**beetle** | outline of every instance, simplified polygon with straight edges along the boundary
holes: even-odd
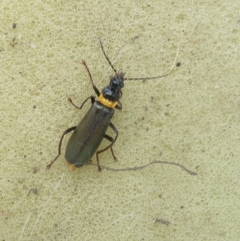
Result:
[[[116,141],[118,137],[118,131],[111,121],[114,113],[114,109],[122,110],[122,105],[120,101],[122,94],[122,89],[124,86],[124,80],[143,80],[160,78],[168,75],[168,73],[164,75],[146,78],[125,78],[124,73],[115,69],[106,54],[100,39],[99,39],[101,48],[104,55],[109,64],[115,73],[115,75],[110,77],[110,83],[100,92],[94,84],[90,71],[85,61],[81,61],[87,71],[94,91],[98,97],[97,101],[93,95],[86,98],[80,107],[76,106],[68,96],[68,101],[75,107],[80,110],[89,99],[91,100],[92,106],[77,126],[74,126],[64,131],[60,140],[58,150],[58,154],[50,164],[45,168],[50,169],[53,164],[61,154],[61,148],[63,139],[65,135],[73,131],[73,133],[68,141],[65,153],[65,157],[67,161],[72,167],[74,169],[82,166],[88,163],[94,154],[96,152],[98,171],[102,171],[99,162],[99,154],[110,148],[114,160],[118,160],[114,154],[112,146]],[[104,138],[111,142],[108,146],[101,150],[97,150]],[[114,138],[106,134],[106,131],[109,126],[116,134]]]

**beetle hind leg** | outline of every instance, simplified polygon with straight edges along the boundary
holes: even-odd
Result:
[[[65,135],[72,131],[74,131],[76,128],[76,126],[69,128],[63,132],[62,136],[60,140],[58,150],[58,154],[51,163],[46,166],[46,169],[50,169],[53,164],[58,158],[61,154],[61,149],[62,141]]]
[[[112,144],[116,141],[111,137],[105,134],[104,138],[105,138],[111,142],[112,142]],[[110,149],[113,157],[115,161],[118,161],[118,158],[115,156],[112,146],[109,146]]]
[[[112,155],[115,161],[117,161],[117,157],[115,155],[112,147],[115,142],[117,139],[118,135],[118,131],[116,127],[110,122],[109,126],[111,127],[111,128],[116,134],[115,138],[113,138],[110,136],[106,134],[104,135],[104,139],[105,138],[111,142],[112,143],[105,148],[101,150],[96,152],[97,163],[98,167],[98,171],[101,171],[101,168],[99,163],[99,159],[98,155],[103,152],[110,148],[111,150]]]

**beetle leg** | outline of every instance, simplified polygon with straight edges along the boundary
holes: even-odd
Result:
[[[121,110],[122,110],[122,104],[118,99],[117,104],[115,107],[116,109]]]
[[[105,138],[111,142],[115,142],[115,140],[110,136],[105,134],[104,137]],[[112,155],[115,161],[117,161],[118,160],[114,153],[114,152],[112,147],[110,147]]]
[[[86,99],[84,101],[79,108],[76,104],[75,105],[70,97],[68,97],[68,101],[76,108],[80,110],[81,110],[84,105],[87,101],[87,100],[91,98],[91,103],[93,104],[95,101],[95,97],[91,95],[92,96],[90,96]]]
[[[94,84],[90,71],[85,61],[83,59],[82,63],[85,67],[88,73],[89,77],[91,81],[92,86],[94,90],[98,97],[99,95],[100,97],[100,92],[96,86]]]
[[[58,158],[61,154],[61,149],[62,141],[65,135],[72,131],[74,131],[76,128],[76,126],[69,128],[63,132],[62,136],[59,143],[58,154],[54,159],[49,165],[47,165],[46,169],[50,169],[52,165]]]
[[[112,155],[115,161],[117,161],[117,157],[114,154],[112,147],[115,142],[117,139],[118,135],[118,131],[116,127],[110,122],[109,126],[111,127],[111,128],[116,134],[115,138],[110,137],[109,135],[105,134],[104,137],[105,138],[111,142],[111,144],[105,148],[101,150],[96,152],[97,163],[98,167],[98,171],[101,171],[101,168],[99,163],[99,159],[98,155],[103,152],[110,148],[112,153]]]

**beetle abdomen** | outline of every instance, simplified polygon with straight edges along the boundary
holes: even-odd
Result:
[[[112,117],[114,113],[114,110],[103,105],[100,102],[96,101],[89,110],[78,125],[74,131],[68,142],[65,154],[65,157],[69,164],[73,164],[76,167],[80,167],[86,164],[91,158],[97,150],[103,139]]]

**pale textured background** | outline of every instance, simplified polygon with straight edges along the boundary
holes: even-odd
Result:
[[[67,1],[7,1],[1,2],[0,30],[1,102],[1,123],[0,178],[1,182],[0,219],[0,240],[117,240],[156,241],[220,240],[240,241],[240,137],[240,90],[239,72],[240,22],[238,1],[130,1]],[[113,122],[120,132],[114,149],[119,161],[114,162],[109,151],[101,155],[101,163],[112,168],[123,168],[143,165],[155,160],[174,161],[199,174],[193,177],[177,166],[157,164],[135,172],[115,172],[104,170],[99,174],[96,167],[87,165],[75,172],[68,169],[63,155],[48,173],[45,166],[55,157],[62,132],[67,128],[77,124],[90,105],[79,112],[67,102],[67,94],[78,104],[93,93],[86,70],[79,63],[83,58],[87,62],[97,86],[101,89],[109,82],[109,76],[113,73],[103,56],[97,37],[101,37],[109,58],[129,77],[150,76],[166,73],[173,63],[179,42],[181,42],[178,60],[183,65],[174,69],[168,77],[157,81],[126,81],[122,99],[123,111],[116,111]],[[164,219],[171,223],[167,226],[161,223],[152,223],[155,218]],[[31,188],[41,189],[36,201],[34,193],[27,195]],[[34,167],[38,168],[37,174],[32,171]],[[13,23],[17,24],[16,29],[11,28]]]

